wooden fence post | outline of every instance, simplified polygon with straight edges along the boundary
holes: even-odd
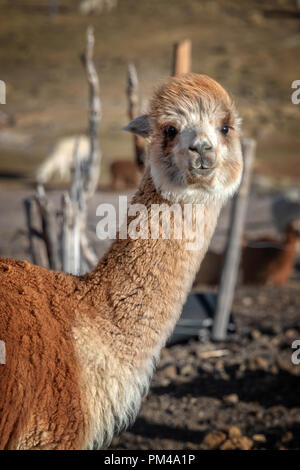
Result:
[[[136,69],[134,64],[129,64],[128,69],[128,83],[127,87],[128,107],[128,113],[130,121],[137,117],[138,99],[138,79]],[[143,137],[136,135],[133,136],[134,141],[135,155],[136,164],[139,166],[143,166],[144,162],[145,153]]]
[[[94,43],[95,43],[93,28],[90,25],[87,30],[86,51],[81,55],[81,59],[86,71],[87,78],[89,86],[89,126],[90,148],[90,153],[86,164],[82,168],[84,181],[83,185],[86,197],[88,200],[95,193],[98,183],[100,172],[101,153],[99,143],[99,127],[101,119],[101,111],[100,88],[99,79],[93,60]]]
[[[39,211],[37,207],[35,195],[24,200],[25,217],[26,221],[29,243],[29,248],[33,264],[49,268],[49,264],[47,259],[47,255],[46,248],[43,237],[41,220]]]
[[[59,251],[57,229],[57,223],[55,211],[53,206],[46,196],[43,186],[39,185],[37,189],[37,193],[35,197],[37,204],[39,209],[42,227],[42,234],[45,244],[47,252],[49,264],[50,269],[57,270],[61,268],[59,257]]]
[[[99,179],[101,155],[99,140],[99,128],[101,117],[101,103],[99,89],[99,81],[93,60],[94,38],[93,30],[90,26],[87,30],[86,47],[81,59],[85,67],[89,86],[89,127],[90,149],[88,158],[84,161],[80,161],[78,154],[79,138],[75,142],[73,158],[74,162],[74,167],[71,187],[69,193],[64,195],[62,202],[62,213],[60,230],[57,229],[58,220],[51,203],[46,196],[43,187],[38,188],[37,195],[24,201],[26,221],[29,235],[30,249],[34,263],[56,270],[58,269],[75,274],[79,274],[96,265],[98,259],[89,243],[87,235],[87,203],[95,193]],[[38,225],[38,230],[33,226]]]
[[[58,13],[58,1],[60,0],[49,0],[49,15],[51,19],[54,19]]]
[[[242,144],[244,163],[244,168],[242,180],[239,190],[232,203],[232,208],[230,226],[225,254],[224,264],[223,266],[217,303],[212,333],[212,339],[218,341],[226,340],[228,323],[234,295],[238,274],[240,260],[242,236],[245,223],[249,189],[250,185],[252,166],[255,154],[256,142],[252,139],[243,139]]]
[[[174,46],[173,54],[172,75],[175,76],[185,73],[189,73],[191,70],[191,42],[189,39],[185,39],[176,43]]]
[[[62,271],[78,275],[80,272],[81,255],[80,257],[80,220],[78,216],[78,206],[75,201],[71,201],[69,194],[67,193],[62,196],[62,211],[63,215],[62,224]]]

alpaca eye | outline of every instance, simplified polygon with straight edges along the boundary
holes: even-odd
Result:
[[[229,131],[229,128],[231,128],[227,125],[223,125],[221,129],[222,134],[227,135]]]
[[[177,135],[178,131],[174,126],[167,126],[164,128],[164,132],[165,136],[172,140]]]

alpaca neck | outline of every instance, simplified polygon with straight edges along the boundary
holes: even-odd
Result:
[[[113,340],[114,348],[123,358],[132,363],[139,364],[148,358],[157,356],[177,321],[187,296],[191,289],[193,281],[211,239],[221,206],[215,206],[208,208],[204,207],[201,228],[203,232],[203,244],[195,251],[187,248],[187,243],[191,240],[185,235],[179,240],[174,237],[172,233],[170,239],[163,239],[160,232],[158,239],[117,239],[95,269],[87,278],[88,296],[96,309],[101,311],[101,316],[107,320],[111,326],[111,331],[117,331]],[[149,227],[151,222],[151,205],[156,204],[172,204],[162,198],[155,188],[148,170],[147,169],[140,187],[131,203],[142,204],[146,207]],[[103,302],[107,304],[107,308],[103,309]],[[129,218],[128,227],[131,221]],[[161,220],[159,224],[161,230]]]

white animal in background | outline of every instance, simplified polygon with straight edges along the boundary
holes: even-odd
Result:
[[[39,184],[44,184],[55,178],[62,181],[69,181],[71,178],[72,169],[74,168],[74,156],[76,151],[79,161],[81,162],[88,159],[90,148],[90,142],[87,136],[83,135],[75,135],[62,138],[58,141],[53,150],[38,168],[36,174],[36,179]]]
[[[110,11],[115,8],[117,7],[117,0],[82,0],[79,5],[79,9],[80,13],[88,15],[88,14],[95,13],[100,13],[104,10]]]

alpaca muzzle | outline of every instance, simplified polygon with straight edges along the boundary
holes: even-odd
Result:
[[[210,143],[206,141],[198,142],[189,147],[190,159],[190,163],[189,168],[190,172],[193,176],[208,175],[212,173],[215,169],[217,165],[217,155],[213,147]]]

